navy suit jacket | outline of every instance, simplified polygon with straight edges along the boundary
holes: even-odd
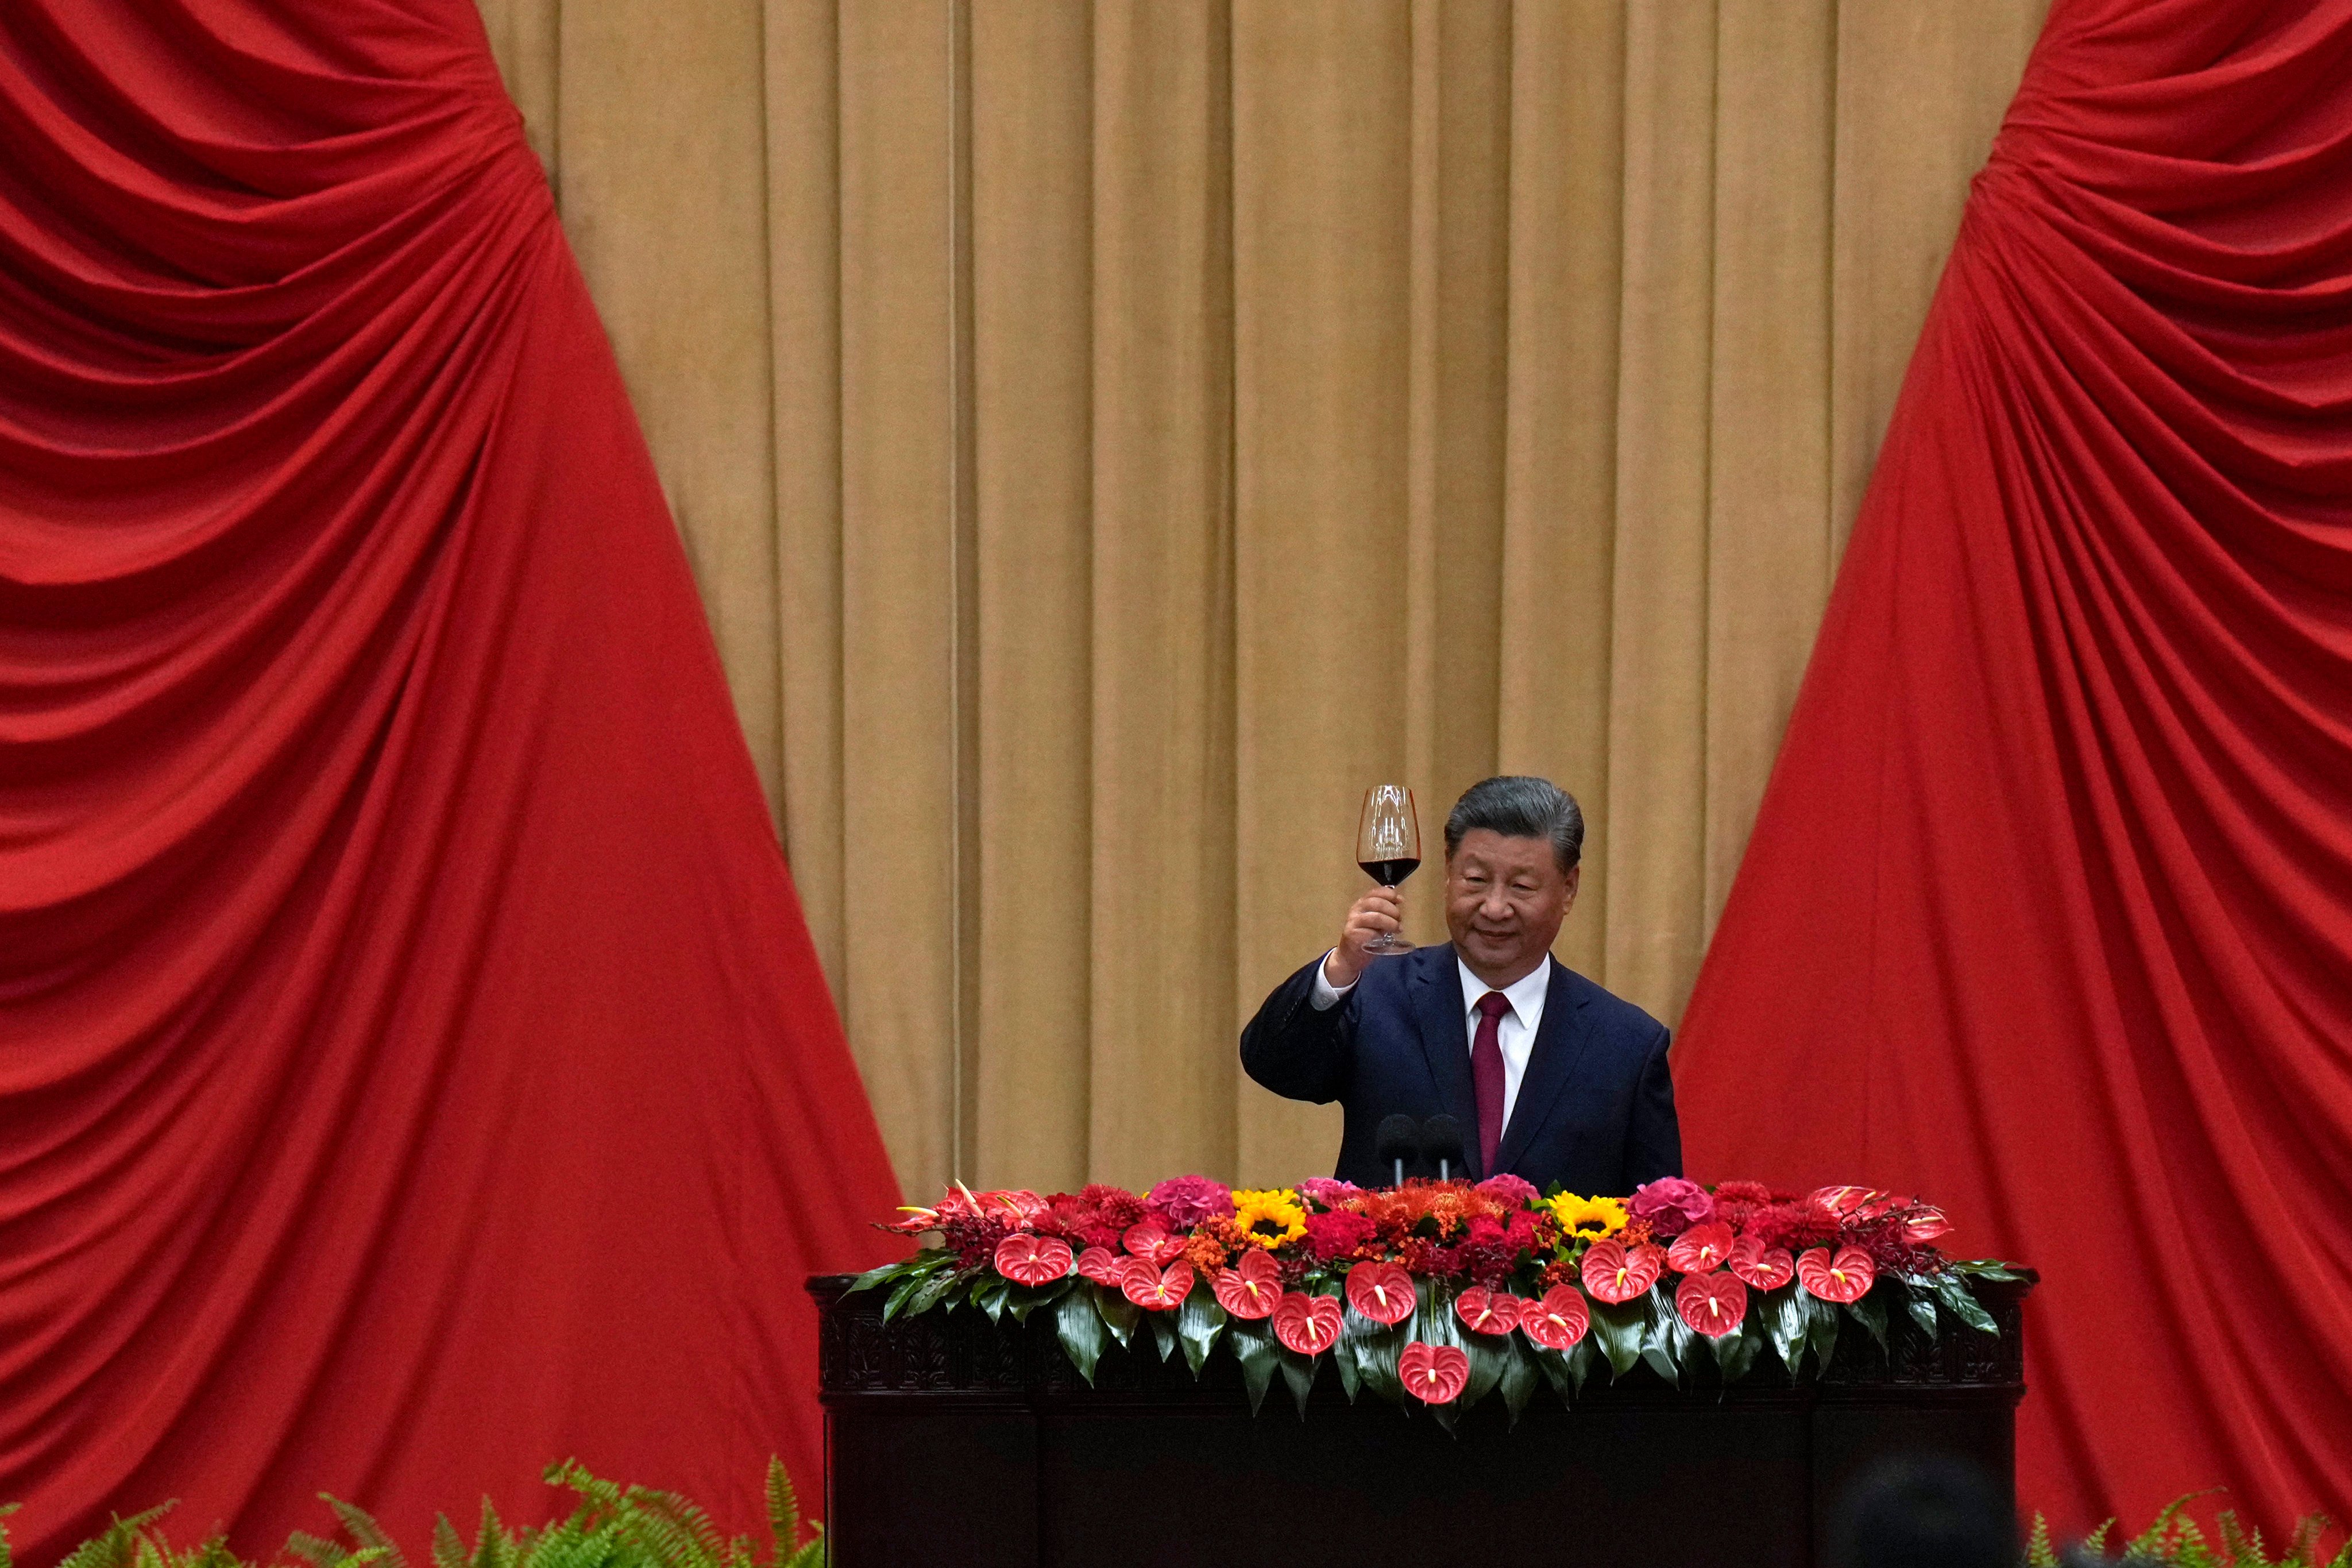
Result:
[[[1318,1012],[1310,1000],[1318,958],[1276,988],[1241,1036],[1241,1059],[1252,1079],[1286,1098],[1344,1105],[1345,1128],[1335,1174],[1362,1186],[1388,1185],[1393,1175],[1375,1156],[1376,1129],[1383,1119],[1400,1112],[1419,1121],[1445,1112],[1463,1125],[1468,1174],[1475,1180],[1494,1173],[1480,1169],[1475,1093],[1468,1052],[1467,1009],[1454,950],[1443,943],[1371,963],[1339,1005]],[[1548,1191],[1554,1183],[1582,1195],[1624,1195],[1644,1182],[1682,1173],[1679,1134],[1667,1058],[1670,1033],[1658,1020],[1549,957],[1550,977],[1538,1033],[1498,1150],[1497,1167]]]

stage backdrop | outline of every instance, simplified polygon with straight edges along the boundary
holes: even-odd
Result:
[[[607,1472],[689,1489],[749,1527],[771,1451],[814,1493],[820,1452],[804,1273],[875,1258],[870,1220],[898,1195],[800,916],[680,547],[611,356],[469,0],[205,0],[131,6],[16,0],[0,7],[0,1496],[20,1558],[48,1563],[107,1514],[179,1498],[173,1530],[191,1543],[225,1521],[247,1552],[325,1523],[321,1488],[379,1510],[415,1554],[437,1507],[468,1520],[486,1489],[511,1517],[544,1518],[539,1468],[571,1454]]]
[[[2268,1527],[2352,1502],[2352,2],[2249,7],[2233,0],[2060,0],[1974,196],[1910,373],[1748,856],[1693,1000],[1675,1066],[1694,1168],[1803,1182],[1857,1174],[1936,1194],[1963,1221],[1966,1241],[2039,1265],[2020,1455],[2023,1495],[2080,1528],[2114,1510],[2137,1521],[2180,1490],[2221,1482]]]
[[[1461,786],[1499,768],[1549,773],[1580,795],[1595,832],[1563,959],[1674,1019],[1727,890],[1875,447],[1958,215],[2040,22],[2042,0],[482,0],[674,502],[809,916],[903,1182],[928,1191],[950,1173],[1048,1186],[1192,1170],[1274,1180],[1328,1168],[1337,1122],[1239,1079],[1236,1031],[1275,981],[1318,951],[1364,880],[1349,856],[1360,790],[1383,777],[1414,784],[1430,829]],[[1407,889],[1430,932],[1436,878]]]

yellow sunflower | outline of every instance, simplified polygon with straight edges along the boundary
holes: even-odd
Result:
[[[1613,1234],[1626,1227],[1630,1216],[1622,1202],[1608,1197],[1585,1197],[1564,1191],[1550,1199],[1549,1205],[1566,1237],[1597,1238]]]
[[[1235,1208],[1234,1222],[1249,1242],[1270,1250],[1307,1236],[1305,1210],[1295,1191],[1288,1189],[1267,1190],[1234,1190],[1231,1195]]]

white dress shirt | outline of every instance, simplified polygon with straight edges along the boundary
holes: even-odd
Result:
[[[1503,1103],[1504,1128],[1507,1129],[1541,1017],[1548,992],[1550,964],[1549,956],[1530,973],[1501,992],[1511,1006],[1498,1020],[1498,1044],[1505,1071]],[[1456,955],[1464,999],[1465,1053],[1475,1047],[1477,1027],[1481,1020],[1476,1003],[1490,990]],[[1324,969],[1329,952],[1317,964],[1310,1001],[1318,1011],[1332,1007],[1354,986],[1334,987],[1328,981]]]

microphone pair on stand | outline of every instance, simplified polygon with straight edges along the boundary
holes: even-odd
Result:
[[[1376,1129],[1376,1159],[1391,1165],[1396,1185],[1402,1185],[1408,1163],[1434,1164],[1441,1181],[1450,1180],[1452,1169],[1463,1163],[1464,1135],[1461,1122],[1449,1115],[1440,1114],[1420,1123],[1408,1115],[1397,1114],[1384,1119]]]

